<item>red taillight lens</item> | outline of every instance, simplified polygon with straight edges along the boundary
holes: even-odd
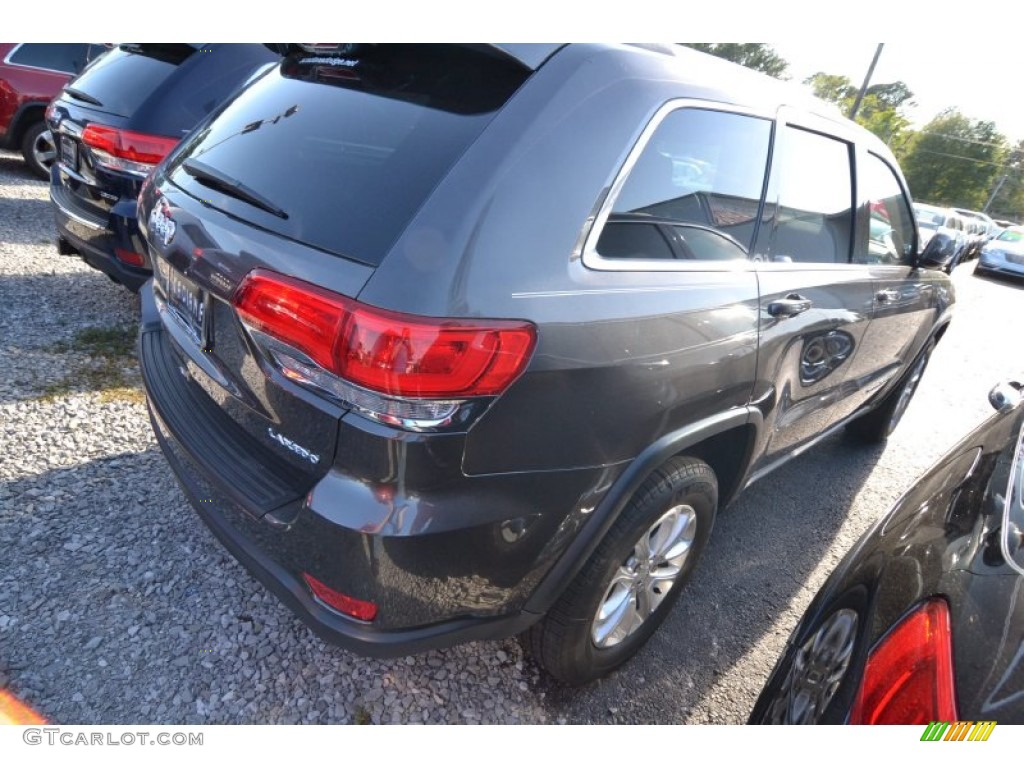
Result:
[[[850,722],[854,724],[895,724],[918,725],[936,721],[957,721],[952,660],[952,642],[948,607],[943,600],[933,600],[921,606],[905,618],[881,640],[869,655],[862,681],[853,709]]]
[[[369,622],[375,618],[378,610],[376,605],[372,602],[361,600],[348,596],[329,587],[307,573],[303,573],[303,578],[315,596],[329,606],[340,612],[360,620]]]
[[[144,258],[141,254],[118,247],[114,247],[114,251],[115,257],[119,260],[127,264],[135,266],[144,266],[145,262]]]
[[[419,398],[454,398],[494,395],[503,391],[526,367],[535,343],[535,326],[521,321],[468,321],[415,317],[370,307],[298,280],[256,270],[245,279],[235,295],[234,306],[245,323],[306,354],[321,367],[351,383],[389,396]]]
[[[160,162],[178,143],[178,139],[124,130],[97,124],[90,124],[83,130],[82,139],[84,144],[108,156],[142,166],[153,166]]]

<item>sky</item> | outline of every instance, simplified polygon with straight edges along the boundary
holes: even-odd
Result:
[[[872,78],[872,84],[903,80],[915,95],[916,107],[906,111],[917,127],[921,127],[947,106],[955,106],[971,119],[995,121],[998,130],[1013,142],[1024,138],[1024,101],[1022,97],[1022,57],[1019,45],[1002,45],[993,40],[986,45],[938,46],[932,36],[925,35],[885,44]],[[790,63],[789,76],[798,83],[818,71],[847,76],[860,87],[878,43],[854,41],[838,42],[770,43],[776,52]]]

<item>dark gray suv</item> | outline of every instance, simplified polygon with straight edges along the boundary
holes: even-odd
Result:
[[[366,655],[398,655],[465,641],[519,635],[543,667],[562,680],[580,684],[612,670],[638,650],[677,600],[708,540],[717,513],[745,487],[843,424],[860,439],[883,440],[897,424],[950,317],[953,289],[940,269],[942,237],[921,254],[906,183],[885,144],[818,102],[807,104],[787,85],[685,48],[585,45],[389,45],[297,47],[204,122],[157,169],[141,193],[139,213],[156,275],[143,292],[141,360],[156,436],[198,513],[235,556],[322,636]]]

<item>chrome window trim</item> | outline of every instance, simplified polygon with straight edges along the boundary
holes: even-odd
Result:
[[[610,215],[612,208],[628,177],[653,134],[669,114],[682,109],[698,109],[742,115],[775,122],[776,114],[763,109],[714,101],[688,98],[671,99],[657,109],[646,125],[617,172],[596,215],[584,225],[585,236],[581,254],[582,262],[587,268],[598,271],[639,272],[733,272],[750,270],[754,265],[749,259],[735,262],[662,260],[646,259],[612,259],[601,256],[596,249],[600,235]]]

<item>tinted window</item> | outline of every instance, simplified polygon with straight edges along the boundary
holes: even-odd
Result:
[[[850,146],[845,142],[791,126],[782,128],[782,149],[773,165],[771,188],[778,202],[766,212],[769,225],[769,259],[776,262],[819,263],[848,263],[850,258],[852,225],[852,198]]]
[[[716,260],[744,258],[753,236],[764,183],[771,132],[771,121],[742,115],[698,109],[684,108],[668,114],[656,129],[627,176],[596,247],[600,255],[611,258],[663,258],[659,243],[644,228],[622,224],[636,219],[655,221],[668,226],[676,245],[675,257],[690,260]],[[636,242],[625,248],[622,241],[627,235],[636,238]]]
[[[211,123],[200,128],[171,166],[173,182],[214,206],[277,233],[371,265],[377,265],[441,179],[530,72],[516,62],[489,53],[453,45],[380,45],[348,56],[292,55],[232,99]],[[283,209],[288,218],[277,216],[203,185],[178,165],[188,156],[237,181]]]
[[[93,106],[102,111],[129,117],[177,68],[182,62],[195,53],[195,48],[186,44],[132,44],[123,45],[100,58],[72,84],[74,89],[87,95],[101,104]]]
[[[861,227],[867,226],[867,230],[859,241],[867,245],[856,255],[855,261],[862,263],[896,264],[909,262],[912,257],[914,225],[910,207],[893,169],[876,155],[864,155],[858,166],[858,182],[861,198],[867,200],[867,205],[861,216]]]
[[[609,221],[603,230],[598,245],[599,253],[608,258],[637,259],[674,259],[674,253],[662,230],[658,225],[641,222],[624,220]]]
[[[90,45],[83,43],[59,43],[55,44],[27,43],[21,45],[9,59],[11,63],[63,72],[73,74],[80,72],[89,60]]]

